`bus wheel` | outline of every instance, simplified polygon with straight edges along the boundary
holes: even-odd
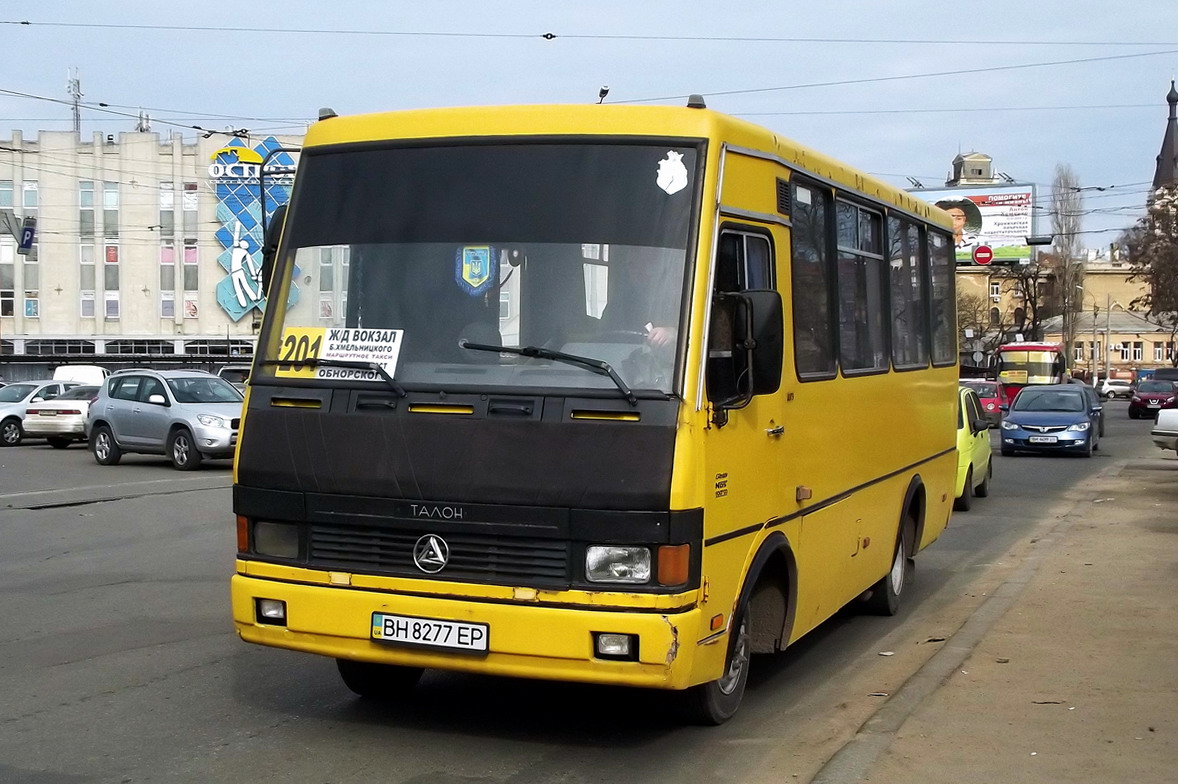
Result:
[[[386,665],[342,659],[336,659],[339,673],[346,686],[353,692],[361,697],[385,700],[402,697],[416,685],[424,672],[423,668]]]
[[[899,611],[900,600],[909,577],[910,563],[910,553],[913,549],[909,543],[914,536],[914,522],[906,517],[896,544],[891,567],[888,573],[872,587],[870,596],[866,602],[867,610],[872,614],[890,616],[894,615]],[[969,485],[967,481],[967,492],[969,492]]]
[[[735,714],[741,702],[747,683],[751,652],[751,639],[749,615],[746,607],[741,613],[735,638],[731,643],[725,674],[720,679],[692,687],[686,693],[688,718],[695,724],[708,725],[721,725]]]

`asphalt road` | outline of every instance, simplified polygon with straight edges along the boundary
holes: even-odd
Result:
[[[1044,516],[1054,514],[1087,479],[1116,459],[1162,459],[1149,440],[1150,421],[1130,421],[1122,401],[1109,403],[1107,436],[1095,458],[996,457],[992,495],[954,517],[943,538],[918,557],[916,580],[899,617],[888,619],[842,613],[782,655],[755,658],[745,703],[736,718],[720,728],[681,727],[668,694],[429,672],[408,703],[382,706],[357,700],[342,686],[331,660],[242,644],[231,630],[228,584],[235,549],[228,461],[208,463],[195,473],[177,473],[161,458],[127,456],[119,467],[99,467],[81,446],[59,451],[34,442],[0,451],[0,761],[0,781],[33,783],[182,781],[393,782],[406,784],[807,781],[880,704],[880,695],[895,690],[970,613],[1007,553]]]

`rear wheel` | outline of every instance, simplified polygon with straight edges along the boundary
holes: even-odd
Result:
[[[190,431],[186,429],[178,429],[169,436],[168,449],[169,456],[174,467],[178,470],[186,471],[198,469],[203,457],[196,447],[194,439]]]
[[[22,441],[24,436],[22,427],[19,419],[13,417],[5,420],[0,425],[0,446],[10,447],[19,445]]]
[[[967,472],[964,485],[961,496],[957,497],[954,502],[954,510],[961,511],[968,511],[972,507],[973,487],[972,466]]]
[[[751,652],[751,635],[749,614],[746,608],[741,611],[739,619],[734,622],[735,637],[731,640],[725,673],[720,679],[692,687],[685,694],[687,715],[692,723],[704,725],[720,725],[733,716],[741,703],[747,683]]]
[[[988,496],[990,492],[990,483],[992,475],[992,471],[993,461],[991,460],[987,466],[986,476],[982,483],[978,485],[974,492],[975,496],[984,498]]]
[[[422,668],[378,664],[342,659],[336,659],[337,669],[346,686],[353,692],[362,697],[384,700],[395,699],[404,696],[414,688],[424,672]]]
[[[91,449],[97,463],[105,466],[116,465],[120,461],[122,453],[114,439],[110,429],[104,425],[99,425],[94,428],[91,438]]]
[[[51,447],[58,449],[64,449],[69,447],[73,439],[62,437],[47,437],[47,440]]]
[[[911,518],[907,518],[899,533],[895,548],[892,565],[888,573],[870,588],[871,593],[866,603],[867,609],[871,614],[891,616],[898,612],[902,595],[910,574],[911,564],[911,556],[914,551],[915,526]]]

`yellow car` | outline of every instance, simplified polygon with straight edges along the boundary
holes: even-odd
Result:
[[[984,414],[978,395],[972,388],[962,386],[959,391],[957,434],[957,447],[958,463],[954,509],[965,512],[971,508],[973,497],[985,497],[989,495],[992,471],[989,423]]]

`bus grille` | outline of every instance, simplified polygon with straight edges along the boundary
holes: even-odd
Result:
[[[433,575],[422,571],[413,562],[413,548],[425,531],[394,530],[364,526],[315,523],[311,525],[310,546],[310,566],[320,568],[338,568],[343,570],[436,579],[518,583],[528,585],[567,585],[570,579],[569,543],[562,540],[507,537],[497,535],[445,533],[441,535],[449,548],[449,558],[445,567]]]

